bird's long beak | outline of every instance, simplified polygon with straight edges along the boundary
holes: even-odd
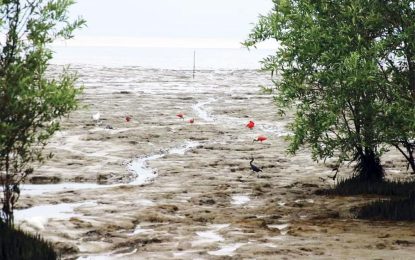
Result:
[[[258,140],[254,139],[253,138],[253,143]]]

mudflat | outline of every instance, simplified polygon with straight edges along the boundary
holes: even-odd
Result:
[[[272,86],[270,74],[251,70],[199,70],[193,80],[191,71],[147,69],[135,67],[72,66],[79,75],[79,83],[85,87],[81,100],[83,107],[63,120],[62,130],[54,136],[46,150],[56,155],[36,170],[30,180],[32,184],[23,186],[15,221],[23,229],[40,234],[54,243],[66,259],[212,259],[218,258],[253,259],[413,259],[415,251],[415,224],[408,222],[373,222],[354,219],[353,209],[377,198],[365,196],[341,197],[314,195],[317,189],[333,186],[332,169],[325,164],[313,162],[306,148],[294,156],[286,155],[288,127],[293,115],[279,116],[271,94],[261,93],[261,86]],[[385,158],[387,176],[404,176],[405,162],[394,152]],[[258,175],[251,171],[249,163],[252,157],[254,164],[263,170]],[[350,174],[350,169],[342,168],[339,174],[343,178]],[[260,134],[268,138],[262,142],[253,142]],[[245,126],[251,119],[255,124],[252,130]],[[91,118],[99,112],[99,119]],[[177,114],[184,114],[184,119],[179,118]]]

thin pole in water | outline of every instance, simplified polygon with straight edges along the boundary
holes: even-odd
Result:
[[[195,77],[195,73],[196,65],[195,61],[196,57],[196,53],[194,49],[193,65],[193,80]]]

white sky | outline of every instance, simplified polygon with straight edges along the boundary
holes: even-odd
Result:
[[[272,7],[272,0],[119,0],[115,1],[103,0],[77,0],[70,13],[75,17],[81,14],[87,21],[87,27],[75,33],[75,40],[65,44],[77,45],[124,46],[146,46],[167,47],[163,45],[177,47],[240,47],[239,43],[245,39],[256,21],[259,15],[268,13]],[[206,38],[215,39],[207,41]]]

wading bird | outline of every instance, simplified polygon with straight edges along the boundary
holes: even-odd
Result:
[[[252,130],[254,128],[255,124],[253,121],[249,121],[249,123],[245,126]]]
[[[336,167],[333,167],[332,171],[335,171],[335,174],[332,176],[328,176],[332,179],[333,179],[334,182],[336,178],[339,171],[339,166],[334,166]]]
[[[132,118],[132,116],[128,116],[128,114],[125,118],[126,122],[130,122]]]
[[[92,118],[95,122],[96,120],[97,125],[100,119],[100,112],[98,112],[94,114],[93,113]]]
[[[193,118],[189,120],[189,123],[192,124],[194,123],[194,118]]]
[[[267,137],[263,136],[258,136],[257,138],[253,140],[253,142],[258,141],[262,143],[263,141],[267,140]]]
[[[262,172],[262,169],[261,169],[252,163],[254,160],[254,158],[252,157],[250,162],[250,166],[252,171],[257,173],[257,177],[259,177],[259,172]]]
[[[182,113],[180,113],[176,115],[178,118],[184,119],[184,114]]]

